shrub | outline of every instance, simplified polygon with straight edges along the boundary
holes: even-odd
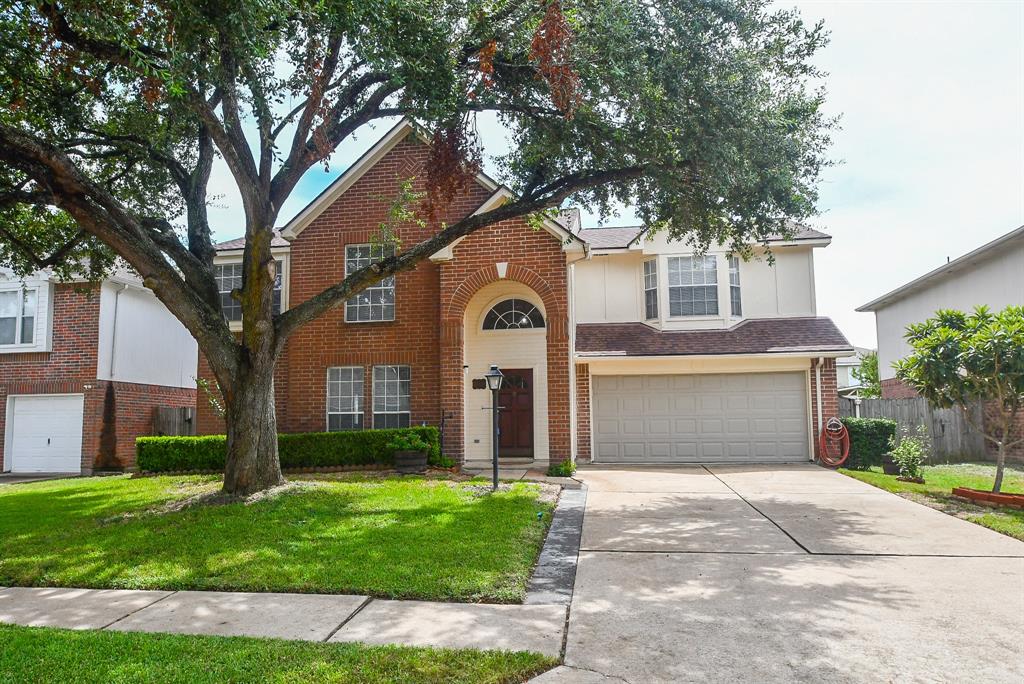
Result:
[[[399,451],[426,452],[429,450],[429,444],[417,434],[410,431],[403,431],[393,436],[388,442],[386,447],[395,452]]]
[[[389,446],[398,436],[414,437],[425,445],[429,463],[436,465],[442,462],[438,431],[436,427],[423,426],[409,428],[315,433],[279,434],[278,444],[281,467],[285,469],[312,467],[392,465],[395,448]],[[141,437],[137,439],[137,467],[143,472],[161,472],[195,470],[223,470],[225,462],[226,435],[206,436]]]
[[[890,451],[891,444],[896,434],[896,421],[883,418],[843,418],[842,421],[846,426],[850,436],[850,454],[845,466],[852,469],[865,470],[873,466],[878,466],[882,464],[884,455]]]
[[[576,464],[570,459],[565,459],[559,463],[550,465],[547,471],[547,475],[553,477],[570,477],[576,472]]]
[[[931,451],[931,441],[927,428],[923,425],[918,425],[916,430],[913,434],[908,430],[901,430],[900,440],[893,446],[891,453],[893,460],[899,467],[901,477],[911,479],[921,479],[921,467]]]

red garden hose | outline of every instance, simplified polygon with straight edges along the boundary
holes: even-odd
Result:
[[[837,417],[830,417],[827,422],[819,437],[819,459],[822,464],[834,468],[843,464],[848,458],[850,447],[850,437],[846,427]]]

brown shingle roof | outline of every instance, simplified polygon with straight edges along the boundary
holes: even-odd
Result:
[[[578,324],[576,328],[576,352],[581,355],[606,356],[657,356],[747,354],[852,351],[853,347],[830,319],[825,317],[751,319],[727,330],[660,331],[641,323],[600,323]]]
[[[615,248],[625,248],[644,230],[644,226],[630,226],[628,227],[607,227],[583,229],[579,233],[579,237],[596,249]]]
[[[218,243],[213,247],[218,251],[240,250],[245,248],[245,237],[238,238]],[[286,247],[290,245],[289,241],[282,237],[280,231],[274,230],[271,243],[271,247]]]

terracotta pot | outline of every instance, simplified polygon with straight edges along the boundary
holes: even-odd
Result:
[[[403,474],[417,474],[426,472],[428,457],[426,451],[396,451],[394,454],[395,466],[396,471]]]

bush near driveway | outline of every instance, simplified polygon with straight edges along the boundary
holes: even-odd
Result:
[[[483,494],[479,483],[415,478],[329,478],[297,483],[296,488],[252,502],[181,507],[182,501],[219,491],[219,476],[158,476],[144,479],[123,476],[64,480],[0,487],[0,585],[369,594],[377,597],[510,603],[521,601],[548,526],[553,503],[542,499],[539,485],[518,482],[495,494]]]
[[[407,428],[315,433],[284,433],[277,436],[282,469],[339,466],[393,465],[395,449],[390,444],[396,437],[415,436],[428,444],[428,462],[438,465],[442,464],[439,431],[436,427],[424,426]],[[184,436],[141,437],[136,440],[138,468],[144,472],[207,471],[224,471],[226,455],[226,435]]]
[[[849,417],[841,419],[850,434],[850,455],[844,467],[856,470],[865,470],[871,467],[881,465],[884,455],[890,451],[893,438],[895,437],[897,425],[895,420],[882,418],[858,418]]]
[[[895,476],[885,475],[878,467],[860,471],[840,469],[841,473],[931,507],[1024,541],[1024,511],[1004,507],[991,508],[968,503],[951,495],[953,487],[965,487],[982,490],[990,490],[995,476],[995,465],[987,463],[970,463],[966,464],[921,466],[921,474],[925,481],[921,484],[898,480]],[[1003,491],[1010,493],[1024,493],[1024,466],[1006,466]]]
[[[104,684],[123,682],[165,684],[218,684],[222,682],[318,682],[354,684],[449,682],[459,684],[522,682],[558,664],[554,660],[534,653],[312,643],[250,638],[84,631],[0,625],[0,682],[69,682]]]

